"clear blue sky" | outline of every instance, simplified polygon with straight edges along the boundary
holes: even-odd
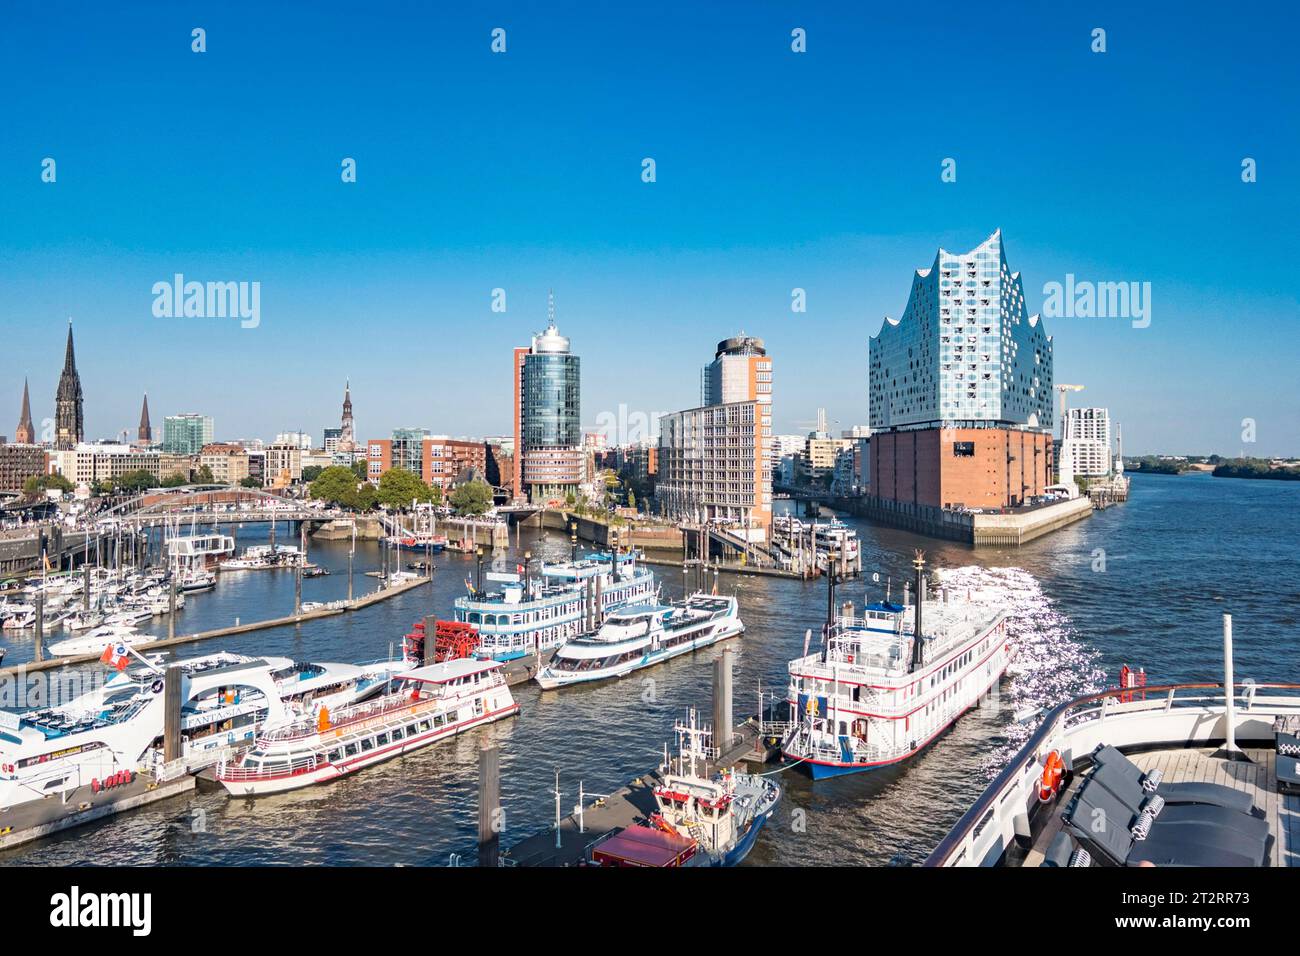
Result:
[[[913,269],[929,265],[938,246],[964,251],[1000,226],[1033,312],[1053,279],[1151,282],[1152,326],[1134,330],[1125,319],[1051,319],[1058,381],[1087,385],[1071,402],[1107,405],[1124,425],[1127,451],[1300,453],[1297,124],[1294,6],[1194,4],[848,4],[751,1],[713,4],[427,3],[6,4],[0,47],[0,433],[12,435],[24,375],[31,377],[35,418],[51,415],[67,317],[74,317],[89,434],[104,437],[135,425],[144,389],[155,417],[192,409],[211,414],[226,439],[335,426],[344,379],[351,377],[361,438],[407,424],[458,435],[509,430],[510,349],[544,324],[547,288],[555,287],[559,324],[583,359],[583,422],[592,427],[603,410],[662,411],[693,405],[714,342],[740,329],[765,337],[776,362],[776,427],[801,432],[822,405],[840,428],[866,420],[867,339],[904,308]],[[179,271],[191,279],[260,281],[261,327],[245,331],[233,320],[153,317],[151,286]],[[489,52],[492,28],[507,29],[507,54]],[[1241,183],[1242,157],[1257,159],[1259,182]],[[1258,444],[1241,445],[1241,419],[1257,421]],[[340,182],[342,158],[357,159],[358,183]],[[807,313],[790,312],[791,288],[807,289]],[[790,51],[791,28],[806,28],[808,53]],[[207,29],[207,53],[190,52],[192,27]],[[1107,29],[1107,53],[1090,52],[1092,28]],[[490,312],[492,288],[506,288],[508,312]],[[41,183],[42,158],[57,160],[57,183]],[[656,159],[658,182],[641,182],[642,157]],[[957,160],[957,183],[940,182],[943,158]]]

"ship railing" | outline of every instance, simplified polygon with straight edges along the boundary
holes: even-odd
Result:
[[[273,769],[260,764],[258,768],[248,768],[223,760],[218,764],[217,777],[223,781],[235,782],[296,775],[315,769],[321,762],[317,753],[287,761],[276,761]]]
[[[996,865],[1020,828],[1026,827],[1045,759],[1052,750],[1060,750],[1068,765],[1077,767],[1098,743],[1210,747],[1223,742],[1226,699],[1222,682],[1177,684],[1131,688],[1114,688],[1062,702],[1045,716],[1035,731],[938,845],[923,865],[931,867]],[[1273,717],[1300,714],[1300,683],[1259,683],[1249,680],[1234,684],[1237,740],[1268,739]]]

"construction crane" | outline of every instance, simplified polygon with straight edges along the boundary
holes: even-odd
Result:
[[[1055,387],[1060,394],[1060,405],[1061,437],[1063,441],[1065,438],[1065,416],[1067,401],[1067,392],[1078,392],[1084,389],[1084,385],[1070,384],[1057,384]]]

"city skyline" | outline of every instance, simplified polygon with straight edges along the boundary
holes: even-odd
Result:
[[[1229,12],[1207,9],[1190,18],[1110,6],[1065,18],[1029,8],[996,31],[978,30],[980,12],[944,5],[944,31],[903,11],[831,12],[810,7],[693,11],[683,33],[684,7],[633,30],[625,12],[553,22],[537,11],[502,11],[509,51],[489,52],[490,18],[464,11],[412,15],[408,31],[321,8],[307,44],[291,12],[264,10],[254,33],[232,12],[203,13],[207,52],[190,51],[191,13],[85,11],[86,28],[100,40],[84,48],[39,9],[16,10],[0,45],[0,66],[16,100],[0,165],[0,332],[5,338],[1,433],[10,435],[27,376],[36,420],[52,418],[57,345],[69,315],[76,321],[88,436],[134,433],[143,391],[159,416],[200,408],[228,439],[335,426],[338,382],[355,382],[361,439],[412,425],[455,436],[510,433],[510,366],[497,343],[526,340],[545,326],[547,288],[555,287],[558,319],[584,358],[584,430],[623,406],[645,414],[689,407],[698,391],[696,355],[740,330],[763,338],[782,359],[783,384],[775,431],[798,434],[823,406],[837,431],[867,421],[867,340],[907,305],[907,276],[938,247],[968,249],[1000,227],[1023,274],[1026,311],[1043,312],[1050,283],[1150,282],[1150,326],[1118,318],[1048,317],[1060,380],[1086,384],[1081,401],[1109,408],[1133,452],[1287,455],[1300,452],[1300,398],[1269,386],[1290,374],[1284,342],[1300,309],[1277,264],[1293,246],[1295,128],[1266,120],[1293,112],[1282,35],[1259,35]],[[261,323],[154,316],[152,287],[180,273],[197,281],[260,282]],[[998,59],[1015,64],[1014,80],[996,92],[998,123],[935,123],[956,76],[983,76]],[[1180,52],[1212,35],[1220,45],[1221,71],[1190,71]],[[111,136],[125,114],[157,124],[159,138]],[[360,67],[337,88],[325,66],[357,55]],[[216,150],[185,126],[196,116],[222,134]],[[928,46],[943,71],[918,71],[912,52]],[[436,36],[453,36],[435,64],[423,53]],[[1107,28],[1107,52],[1091,52],[1090,30]],[[807,53],[791,52],[791,28],[807,30]],[[356,159],[356,183],[340,182],[340,160]],[[870,52],[873,84],[850,83]],[[1258,182],[1241,181],[1245,157],[1258,163]],[[332,93],[301,97],[301,76]],[[52,76],[38,66],[49,56],[70,64]],[[57,161],[57,181],[41,181],[44,158]],[[657,181],[642,182],[644,158],[656,160]],[[793,290],[803,290],[807,312],[791,312]],[[1244,419],[1255,422],[1255,444],[1241,442]],[[454,75],[456,96],[430,98]],[[495,289],[505,290],[506,312],[492,312]],[[1184,131],[1208,126],[1214,135],[1190,141]],[[410,373],[424,355],[433,376]]]

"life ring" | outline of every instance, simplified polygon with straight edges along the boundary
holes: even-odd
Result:
[[[1039,801],[1045,804],[1055,798],[1059,791],[1060,785],[1064,772],[1064,763],[1059,751],[1053,750],[1048,756],[1044,764],[1044,768],[1039,790]]]

